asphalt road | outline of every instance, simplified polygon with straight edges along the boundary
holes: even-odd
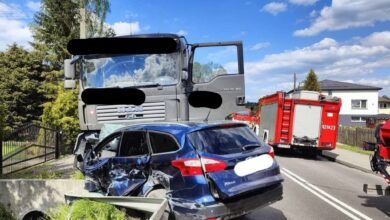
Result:
[[[386,188],[387,186],[381,177],[354,169],[345,166],[319,157],[312,159],[286,152],[276,157],[282,169],[281,170],[285,180],[283,184],[284,188],[283,200],[273,204],[271,206],[257,210],[247,215],[244,219],[315,219],[330,219],[334,220],[339,219],[390,219],[390,187]]]

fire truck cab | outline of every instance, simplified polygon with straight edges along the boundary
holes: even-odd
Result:
[[[337,138],[339,113],[341,106],[341,99],[339,98],[321,95],[319,92],[305,91],[299,91],[288,94],[283,92],[279,92],[264,97],[259,100],[259,109],[257,115],[259,125],[257,135],[267,143],[277,148],[290,148],[301,151],[312,152],[320,152],[323,150],[331,150],[335,148]]]

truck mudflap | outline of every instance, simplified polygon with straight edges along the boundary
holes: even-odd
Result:
[[[256,193],[252,193],[252,196],[248,197],[242,197],[233,198],[229,200],[222,202],[216,202],[209,204],[194,203],[193,201],[187,201],[187,200],[171,198],[169,201],[172,210],[177,218],[178,219],[196,219],[217,218],[221,218],[226,219],[235,218],[247,214],[252,211],[269,205],[282,199],[283,189],[282,184],[280,183],[275,185],[264,188]]]
[[[128,209],[142,212],[146,214],[150,220],[160,220],[164,212],[168,205],[167,199],[136,197],[107,196],[102,195],[98,193],[86,193],[84,194],[65,194],[65,202],[70,205],[74,201],[81,199],[87,199],[96,201],[101,202],[109,203],[110,204]]]

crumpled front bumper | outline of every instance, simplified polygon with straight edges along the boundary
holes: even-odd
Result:
[[[212,217],[224,219],[234,218],[239,216],[244,215],[254,210],[271,204],[282,199],[283,188],[281,183],[269,187],[251,196],[235,198],[225,202],[219,202],[209,205],[203,205],[191,203],[180,202],[176,202],[172,199],[170,203],[171,209],[174,213],[177,219],[204,219]]]

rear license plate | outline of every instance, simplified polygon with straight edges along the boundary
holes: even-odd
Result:
[[[259,156],[237,163],[234,169],[235,174],[239,176],[245,176],[259,171],[264,170],[272,166],[273,162],[273,158],[269,155],[268,154],[264,154]]]

